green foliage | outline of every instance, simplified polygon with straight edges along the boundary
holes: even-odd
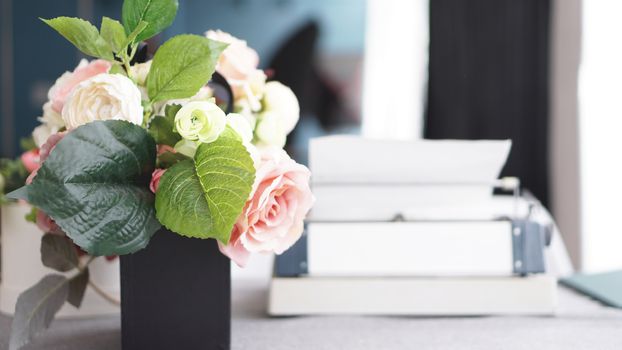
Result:
[[[170,99],[179,99],[191,97],[203,86],[208,82],[214,71],[218,58],[227,45],[198,35],[179,35],[170,39],[159,48],[154,57],[147,80],[148,94],[152,102]]]
[[[7,200],[4,196],[4,194],[15,190],[23,186],[29,174],[22,162],[19,158],[14,160],[12,159],[0,158],[0,204]]]
[[[112,48],[108,42],[100,35],[96,27],[87,21],[78,18],[68,17],[59,17],[47,20],[40,19],[54,29],[69,41],[81,51],[86,54],[91,56],[105,59],[110,61],[114,60]]]
[[[33,138],[31,137],[24,137],[20,139],[20,148],[25,152],[33,150],[37,148]]]
[[[240,214],[251,191],[255,173],[253,162],[245,147],[234,131],[227,129],[215,142],[200,145],[193,161],[189,160],[182,161],[169,168],[162,176],[156,196],[156,209],[157,217],[164,226],[183,236],[202,238],[215,238],[226,244],[229,240],[233,225]]]
[[[149,121],[148,130],[150,134],[154,139],[157,144],[161,144],[168,145],[172,147],[179,141],[181,140],[181,136],[174,130],[175,126],[174,121],[175,115],[182,106],[175,104],[165,106],[165,116],[156,116]]]
[[[46,212],[75,243],[91,255],[119,255],[131,253],[144,248],[152,236],[160,227],[154,212],[154,197],[147,187],[155,164],[156,151],[154,141],[144,129],[136,125],[123,121],[108,120],[92,122],[75,129],[61,140],[39,170],[31,184],[9,194],[12,199],[24,199]]]
[[[124,29],[120,22],[114,20],[107,17],[103,17],[102,19],[100,31],[101,35],[108,43],[112,49],[115,53],[120,52],[127,47],[126,42],[127,37]]]
[[[77,308],[79,308],[84,298],[84,296],[90,277],[90,275],[88,267],[86,267],[80,271],[78,275],[77,275],[69,281],[69,289],[67,298],[67,302]]]
[[[148,39],[157,34],[172,24],[177,12],[178,4],[178,0],[125,0],[122,9],[122,21],[127,34],[131,33],[138,25],[142,20],[150,24],[137,36],[136,41],[142,41]]]
[[[79,263],[77,252],[73,243],[67,238],[63,236],[52,234],[44,234],[42,237],[40,250],[41,254],[41,259],[44,266],[48,267],[60,272],[66,272],[78,267]]]
[[[49,327],[55,315],[60,309],[66,300],[69,292],[69,281],[65,276],[55,274],[45,276],[45,277],[32,287],[22,293],[18,298],[16,305],[11,331],[9,350],[18,350],[28,343],[36,336]]]

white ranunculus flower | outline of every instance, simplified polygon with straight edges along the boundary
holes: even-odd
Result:
[[[192,141],[199,141],[203,143],[209,143],[215,141],[226,127],[226,115],[215,103],[206,101],[194,101],[188,103],[181,108],[175,116],[175,127],[178,133],[185,139]]]
[[[263,98],[264,111],[268,111],[277,115],[280,124],[285,135],[289,134],[295,127],[299,119],[300,109],[298,101],[292,90],[288,87],[276,81],[266,83]]]
[[[68,130],[90,122],[100,120],[124,120],[139,125],[143,123],[143,108],[141,104],[141,94],[138,88],[130,78],[117,74],[108,74],[104,73],[85,80],[74,88],[62,110],[62,117]]]
[[[144,86],[146,84],[146,80],[149,73],[152,62],[151,60],[143,63],[137,63],[130,67],[129,76],[134,79],[138,85]]]
[[[255,130],[255,134],[257,137],[257,144],[261,146],[274,146],[282,148],[286,142],[286,132],[285,132],[279,115],[275,112],[267,111],[260,115],[257,126]]]

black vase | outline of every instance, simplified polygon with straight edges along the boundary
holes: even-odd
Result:
[[[216,241],[212,239],[203,240],[183,237],[163,229],[155,234],[147,247],[137,253],[121,256],[121,286],[122,346],[123,350],[167,350],[176,349],[193,350],[230,349],[231,304],[230,269],[230,260],[220,253]]]

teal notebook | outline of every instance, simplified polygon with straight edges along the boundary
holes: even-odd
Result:
[[[604,304],[618,308],[622,308],[622,270],[596,274],[577,274],[571,277],[563,279],[560,282],[565,285],[602,302]]]

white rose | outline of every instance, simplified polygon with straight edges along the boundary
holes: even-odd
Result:
[[[186,104],[175,114],[175,127],[178,133],[185,139],[192,141],[199,141],[203,143],[209,143],[215,141],[226,127],[226,115],[215,103],[204,101],[194,101]]]
[[[35,127],[32,133],[32,137],[34,142],[38,148],[41,148],[46,142],[50,136],[58,132],[58,129],[50,126],[46,124],[42,124],[36,127]]]
[[[65,124],[60,113],[56,112],[53,108],[50,100],[43,105],[43,115],[38,119],[41,123],[46,124],[51,127],[59,129],[65,127]]]
[[[274,146],[282,148],[286,142],[286,133],[283,127],[280,116],[276,113],[269,111],[260,114],[257,126],[255,130],[255,134],[257,137],[258,145],[265,146]]]
[[[297,98],[290,88],[276,81],[266,83],[263,98],[264,111],[270,111],[278,117],[278,122],[286,135],[292,131],[296,125],[299,119],[300,110]]]
[[[129,76],[134,79],[137,84],[143,86],[146,84],[146,80],[149,73],[152,62],[151,60],[143,63],[137,63],[130,67]]]
[[[95,76],[84,81],[74,88],[62,110],[62,117],[68,130],[90,122],[100,120],[124,120],[139,125],[143,122],[143,108],[141,104],[141,94],[137,86],[128,78],[121,75],[103,73]]]

